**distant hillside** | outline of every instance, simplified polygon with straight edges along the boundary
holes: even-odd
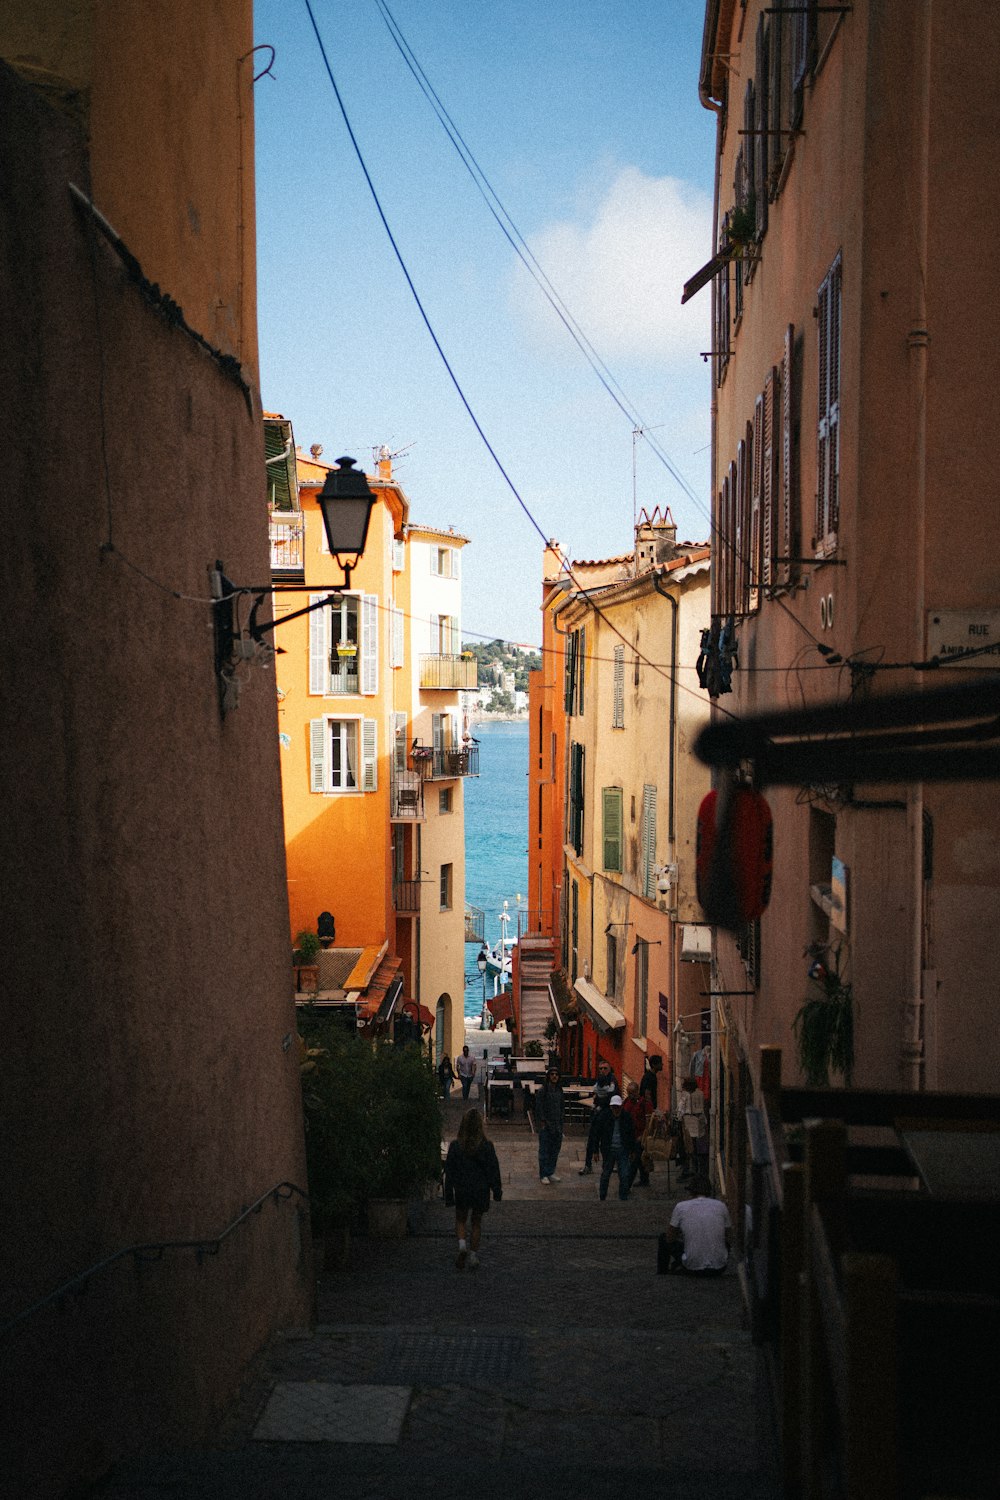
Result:
[[[481,688],[496,680],[498,670],[514,674],[514,687],[516,691],[528,691],[528,672],[541,668],[541,656],[539,652],[522,650],[511,646],[506,642],[498,639],[491,642],[464,642],[462,649],[475,657],[478,665],[478,681]]]

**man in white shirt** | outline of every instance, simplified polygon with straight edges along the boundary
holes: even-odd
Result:
[[[468,1102],[471,1086],[477,1071],[477,1062],[470,1054],[469,1046],[465,1045],[460,1056],[456,1058],[456,1072],[461,1084],[463,1104]]]
[[[704,1276],[719,1276],[725,1271],[732,1239],[731,1219],[726,1205],[712,1197],[712,1190],[707,1179],[699,1175],[693,1181],[690,1188],[691,1197],[675,1206],[667,1233],[659,1237],[658,1272],[677,1271]]]

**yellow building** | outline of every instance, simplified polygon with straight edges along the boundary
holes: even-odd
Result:
[[[708,716],[708,697],[700,690],[695,668],[702,630],[709,621],[709,546],[678,543],[670,514],[656,511],[636,526],[634,553],[598,564],[572,564],[573,582],[553,611],[557,631],[565,634],[566,790],[562,932],[564,963],[581,1011],[572,1061],[577,1070],[591,1075],[599,1056],[610,1061],[621,1083],[641,1078],[647,1058],[662,1057],[665,1085],[687,1068],[692,1052],[710,1041],[701,1024],[709,942],[694,895],[695,822],[698,803],[709,787],[708,773],[690,754],[691,741]]]
[[[319,996],[331,1003],[356,1005],[359,1022],[390,1030],[406,1016],[431,1036],[434,1057],[460,1050],[464,1029],[464,822],[462,778],[478,771],[477,748],[464,740],[457,693],[476,666],[460,653],[460,553],[467,539],[450,530],[409,526],[409,503],[384,452],[369,483],[376,496],[365,552],[352,571],[350,590],[328,547],[317,498],[329,470],[317,446],[307,455],[294,449],[290,424],[278,416],[265,417],[276,618],[302,609],[304,589],[312,605],[334,590],[332,602],[279,628],[278,689],[291,936],[317,927],[321,913],[332,914],[336,937],[320,958]]]

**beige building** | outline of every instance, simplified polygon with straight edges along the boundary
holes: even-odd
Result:
[[[562,845],[562,956],[577,1010],[563,1037],[564,1059],[575,1071],[592,1075],[599,1055],[610,1061],[621,1083],[641,1078],[646,1060],[657,1054],[664,1060],[663,1086],[667,1103],[675,1069],[683,1069],[702,1040],[702,993],[707,987],[708,937],[694,899],[694,841],[697,804],[709,785],[708,772],[690,755],[691,740],[707,719],[708,702],[695,673],[701,635],[709,620],[709,547],[677,542],[673,518],[656,511],[639,519],[633,553],[601,563],[573,563],[548,602],[554,631],[564,642],[563,712],[552,723],[564,733],[565,811],[557,833]],[[539,840],[545,840],[546,823],[539,821]],[[544,817],[544,798],[538,797],[538,816]]]
[[[717,708],[737,714],[852,703],[974,677],[993,668],[1000,635],[1000,589],[992,537],[995,519],[992,251],[1000,212],[983,149],[998,136],[995,78],[1000,64],[1000,31],[979,5],[862,0],[843,8],[710,0],[699,91],[718,121],[716,257],[688,286],[711,285],[714,302],[713,621],[736,635],[739,653],[730,695],[719,692]],[[772,900],[760,923],[717,936],[713,981],[724,1048],[718,1164],[734,1193],[743,1106],[756,1096],[758,1048],[773,1043],[784,1049],[786,1079],[800,1077],[793,1020],[813,989],[806,970],[816,956],[839,971],[854,1014],[854,1083],[866,1087],[995,1091],[1000,1083],[1000,1043],[992,1015],[1000,956],[1000,816],[993,784],[863,780],[846,775],[770,790],[775,857]]]

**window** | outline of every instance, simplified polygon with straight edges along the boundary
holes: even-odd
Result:
[[[585,690],[586,648],[586,629],[581,629],[578,634],[579,638],[578,643],[578,714],[583,717],[585,709]]]
[[[447,547],[431,547],[431,571],[433,575],[450,578],[457,577],[458,570],[457,563],[457,553],[455,549]]]
[[[394,731],[393,768],[395,772],[404,772],[407,768],[407,718],[405,713],[397,712],[394,716]]]
[[[635,1034],[636,1038],[644,1038],[647,1032],[648,1012],[649,956],[648,943],[644,940],[639,940],[636,950],[636,989]]]
[[[618,945],[616,935],[608,934],[606,940],[606,977],[605,992],[607,996],[614,998],[618,991],[617,979]]]
[[[441,788],[439,791],[439,814],[451,814],[453,809],[452,798],[452,788]]]
[[[440,909],[443,911],[452,909],[453,871],[453,865],[450,863],[440,866]]]
[[[840,446],[839,417],[841,302],[841,258],[839,254],[819,289],[818,300],[818,364],[817,498],[815,548],[820,555],[836,550],[839,516],[839,468]]]
[[[375,720],[353,718],[349,719],[321,718],[310,722],[310,789],[317,793],[339,793],[372,792],[377,790],[377,724]]]
[[[392,568],[394,572],[403,572],[405,564],[405,541],[394,539],[392,545]]]
[[[577,670],[578,631],[569,633],[565,643],[564,666],[564,711],[571,716],[575,711]]]
[[[394,668],[402,667],[404,663],[404,612],[393,605],[391,613],[390,666]]]
[[[378,692],[378,596],[345,594],[339,602],[313,612],[309,618],[309,692],[314,695],[357,694],[372,696]],[[318,604],[324,596],[312,595],[309,603]]]
[[[655,900],[656,894],[656,823],[657,789],[655,785],[645,784],[643,790],[642,821],[641,833],[643,868],[643,894],[647,900]]]
[[[579,888],[578,883],[575,879],[571,881],[570,920],[570,969],[571,979],[575,982],[578,972],[578,937],[579,915]]]
[[[624,657],[625,649],[623,645],[614,647],[613,658],[613,707],[612,728],[624,728]]]
[[[605,787],[602,792],[603,814],[603,867],[605,871],[622,873],[623,821],[623,790],[619,787]]]
[[[431,653],[444,656],[458,655],[461,649],[459,635],[459,620],[454,616],[436,616],[431,618]]]
[[[781,488],[778,535],[779,556],[791,559],[796,556],[799,545],[799,524],[797,492],[797,446],[794,428],[799,403],[794,383],[797,373],[801,372],[801,360],[795,359],[795,333],[793,324],[786,327],[780,380],[781,398]],[[794,563],[776,564],[776,581],[783,584],[792,582],[797,575]]]

